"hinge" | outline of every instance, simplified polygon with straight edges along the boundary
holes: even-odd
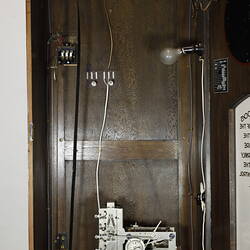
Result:
[[[54,242],[56,246],[56,249],[62,249],[66,250],[68,247],[68,240],[67,233],[59,233],[57,236],[55,241]]]
[[[33,133],[34,127],[32,122],[30,122],[28,126],[28,138],[29,142],[33,142],[34,138],[33,137]]]

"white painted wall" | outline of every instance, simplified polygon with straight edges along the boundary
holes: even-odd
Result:
[[[26,49],[25,10],[25,0],[0,0],[0,69],[0,250],[28,250],[28,171],[27,138],[27,105],[26,60]]]

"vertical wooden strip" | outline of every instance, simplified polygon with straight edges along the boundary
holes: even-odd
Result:
[[[230,108],[229,113],[229,183],[230,203],[230,250],[236,250],[236,181],[235,160],[235,110]]]
[[[59,68],[58,73],[57,82],[58,80],[58,107],[57,105],[58,111],[57,109],[58,115],[57,120],[58,128],[58,139],[57,143],[58,153],[57,157],[58,163],[57,161],[58,173],[57,171],[58,177],[58,228],[59,232],[65,232],[66,230],[66,204],[65,200],[66,194],[65,171],[65,157],[64,150],[65,146],[64,139],[64,88],[64,68]]]
[[[50,160],[49,160],[51,168],[50,170],[51,176],[50,184],[51,188],[51,200],[52,206],[51,204],[52,236],[52,243],[54,239],[55,239],[58,232],[58,222],[57,224],[58,218],[58,204],[57,200],[58,194],[58,180],[57,182],[58,174],[57,162],[58,156],[58,124],[57,126],[58,120],[58,112],[57,114],[58,106],[58,95],[57,91],[58,87],[57,86],[58,82],[54,80],[53,76],[54,72],[50,70],[50,84],[49,88],[50,104],[50,134],[49,138],[50,148]],[[52,246],[51,247],[51,249],[55,249]]]
[[[189,145],[190,123],[190,116],[191,112],[190,101],[191,95],[190,90],[188,61],[188,57],[183,57],[178,61],[177,71],[179,91],[179,104],[178,108],[179,112],[178,116],[179,116],[178,122],[179,126],[179,168],[179,222],[179,241],[182,249],[190,249],[190,242],[189,238],[190,226],[190,210],[188,190],[188,177],[187,166],[189,158]],[[189,1],[187,0],[185,1],[177,1],[177,9],[179,13],[178,32],[178,39],[180,44],[184,41],[188,41],[188,15]]]
[[[31,36],[31,2],[30,0],[26,0],[26,44],[27,66],[27,88],[28,94],[27,92],[28,98],[28,124],[29,134],[30,132],[30,125],[31,127],[33,123],[32,106],[32,57]],[[34,248],[34,219],[33,214],[34,216],[33,209],[33,143],[31,138],[29,138],[28,145],[28,155],[29,181],[28,185],[29,189],[29,240],[29,250],[33,250]]]

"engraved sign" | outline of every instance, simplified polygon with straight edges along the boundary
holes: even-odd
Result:
[[[245,250],[250,249],[250,97],[248,97],[240,103],[235,109],[235,173],[236,181],[235,185],[236,205],[236,218],[235,216],[236,222],[235,224],[236,228],[236,250]]]
[[[228,59],[226,58],[222,59],[219,59],[213,60],[213,83],[214,93],[226,93],[229,91],[228,82]]]

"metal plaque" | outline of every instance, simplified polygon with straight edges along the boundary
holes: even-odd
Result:
[[[222,59],[217,59],[213,60],[213,84],[214,92],[217,93],[227,93],[229,89],[228,88],[228,59],[226,58]]]

